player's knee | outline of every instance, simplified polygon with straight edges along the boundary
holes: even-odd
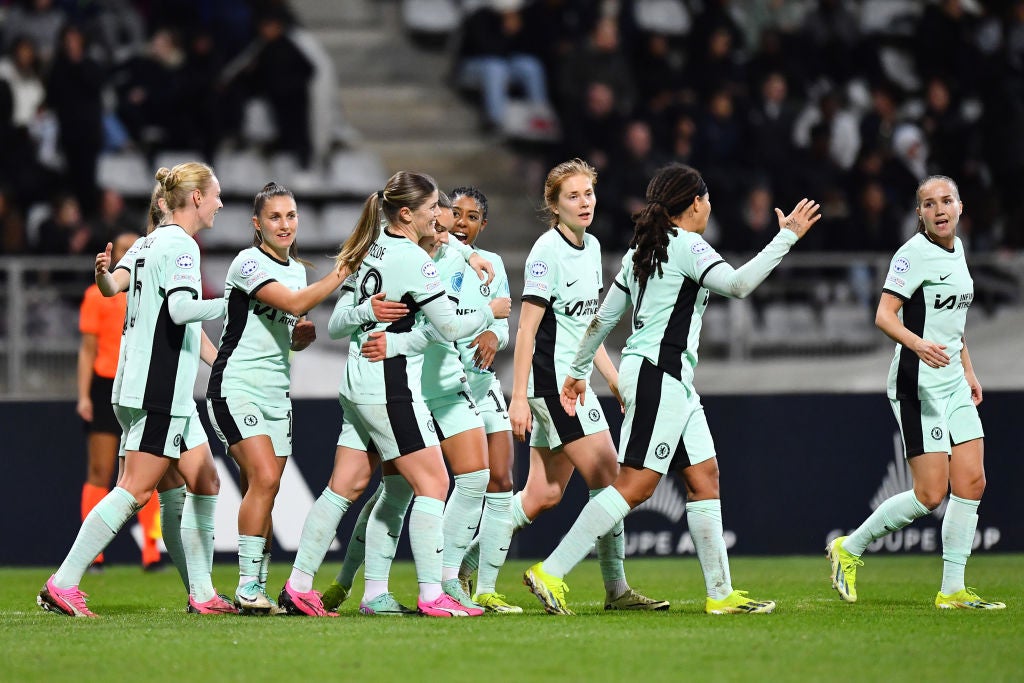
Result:
[[[920,503],[930,511],[935,510],[942,502],[946,495],[946,491],[945,487],[940,488],[936,486],[919,489],[915,489],[915,495]]]
[[[509,492],[513,490],[513,481],[511,472],[503,472],[491,470],[490,476],[490,480],[487,487],[487,492],[492,493]]]

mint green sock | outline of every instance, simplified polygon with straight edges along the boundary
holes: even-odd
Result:
[[[301,533],[299,546],[289,580],[293,589],[299,592],[307,592],[312,590],[313,578],[322,563],[326,553],[335,538],[338,526],[352,502],[326,487],[308,513]]]
[[[384,487],[383,480],[374,493],[364,504],[358,516],[351,536],[347,545],[343,563],[336,577],[335,581],[341,585],[350,588],[353,584],[355,575],[365,558],[365,538],[368,521],[372,511],[382,493]]]
[[[951,495],[945,511],[941,532],[943,545],[943,572],[941,592],[947,596],[965,589],[965,566],[971,553],[978,520],[977,510],[981,500],[970,500]]]
[[[511,506],[512,500],[512,492],[484,493],[484,508],[477,537],[474,541],[478,547],[479,569],[476,592],[480,594],[496,592],[496,582],[498,574],[505,561],[511,540],[513,527]],[[459,571],[461,575],[466,567],[465,558]]]
[[[457,578],[459,568],[468,546],[479,528],[483,508],[484,494],[490,478],[489,468],[468,473],[456,475],[454,488],[445,506],[443,517],[444,552],[442,559],[442,581]]]
[[[605,487],[588,502],[569,531],[549,557],[543,561],[542,570],[559,578],[565,577],[578,563],[584,559],[602,535],[608,536],[614,527],[621,524],[622,520],[630,511],[629,505],[614,487]]]
[[[607,532],[597,536],[596,543],[597,554],[602,576],[607,592],[611,598],[617,597],[629,588],[625,580],[624,561],[625,544],[623,518],[625,514],[616,520],[614,524]],[[589,490],[590,499],[593,500],[607,488]]]
[[[263,564],[266,539],[260,536],[239,535],[238,563],[239,567],[239,588],[248,583],[255,581],[259,582],[260,573]]]
[[[178,572],[186,591],[189,591],[189,582],[187,565],[181,539],[181,521],[187,488],[183,485],[159,493],[161,531],[164,544],[174,566]]]
[[[115,486],[87,515],[67,556],[54,575],[54,583],[60,588],[68,588],[78,585],[85,571],[99,553],[103,551],[117,533],[139,508],[134,497],[125,489]]]
[[[187,492],[183,509],[181,524],[181,536],[190,584],[190,595],[199,603],[205,602],[213,598],[215,593],[211,578],[216,505],[217,495],[203,495]]]
[[[479,568],[480,556],[480,539],[478,535],[467,548],[459,572],[460,576],[468,577]],[[512,534],[533,522],[527,517],[522,504],[522,491],[513,494],[511,503],[512,525]]]
[[[707,596],[718,601],[726,597],[733,591],[728,558],[723,533],[723,526],[720,499],[710,499],[701,501],[687,502],[686,507],[686,515],[688,527],[705,580]]]
[[[413,489],[401,475],[388,475],[383,478],[383,490],[367,523],[366,536],[364,579],[368,581],[387,582],[409,505],[413,498]],[[369,600],[377,596],[368,595]]]
[[[433,600],[440,594],[442,552],[444,551],[443,541],[442,522],[445,505],[444,501],[423,496],[415,496],[409,518],[409,535],[422,599]]]
[[[916,519],[928,514],[930,510],[917,499],[913,489],[895,495],[882,502],[879,506],[842,544],[843,549],[858,557],[862,555],[871,542],[908,525]]]

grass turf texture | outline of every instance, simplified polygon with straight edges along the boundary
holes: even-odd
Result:
[[[357,614],[361,577],[337,619],[186,615],[184,592],[175,571],[144,575],[136,566],[108,567],[103,575],[87,575],[82,583],[100,620],[73,619],[41,611],[34,599],[51,569],[0,568],[0,681],[267,681],[271,680],[602,681],[887,681],[917,680],[1024,681],[1024,555],[987,555],[971,558],[968,580],[984,597],[1008,603],[1002,611],[937,610],[932,605],[941,577],[941,559],[935,556],[867,557],[858,577],[859,603],[843,604],[830,586],[828,561],[823,557],[733,558],[732,571],[737,587],[779,603],[775,615],[704,615],[704,588],[696,559],[627,559],[627,569],[633,586],[650,596],[672,600],[671,611],[656,613],[605,612],[597,562],[587,561],[570,574],[568,601],[578,617],[547,616],[519,580],[531,561],[508,562],[497,587],[514,603],[524,606],[524,615],[487,615],[476,619],[370,618]],[[407,562],[395,565],[390,583],[403,604],[415,605],[413,566]],[[214,582],[222,592],[234,591],[237,566],[225,564],[215,567]],[[271,569],[271,593],[277,595],[290,567],[280,562]],[[330,562],[322,568],[316,586],[323,590],[339,566]]]

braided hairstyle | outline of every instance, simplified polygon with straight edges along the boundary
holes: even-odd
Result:
[[[675,235],[676,229],[669,218],[682,214],[693,203],[694,199],[707,193],[707,187],[699,172],[687,165],[673,163],[659,170],[649,183],[646,192],[646,206],[632,216],[634,223],[634,234],[628,248],[636,248],[633,257],[633,275],[643,288],[655,270],[658,276],[662,276],[662,264],[668,260],[667,248],[670,235]]]

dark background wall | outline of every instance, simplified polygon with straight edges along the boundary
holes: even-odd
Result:
[[[910,487],[900,451],[895,423],[884,394],[872,395],[800,395],[710,396],[703,399],[719,456],[726,537],[733,554],[816,554],[822,551],[828,536],[853,530],[872,510],[872,501]],[[72,402],[2,403],[6,489],[0,500],[0,564],[55,564],[64,557],[79,527],[79,496],[85,472],[84,436]],[[1024,474],[1017,431],[1024,392],[989,392],[980,408],[985,427],[988,486],[981,508],[975,552],[1024,551],[1024,503],[1017,492]],[[277,526],[275,561],[286,561],[296,545],[302,517],[328,479],[341,418],[340,406],[333,400],[295,400],[295,454],[288,466],[300,475],[282,490],[275,519],[292,519]],[[672,555],[693,553],[682,512],[684,489],[674,476],[666,478],[650,502],[626,519],[627,554]],[[574,476],[563,503],[515,536],[512,556],[546,556],[571,525],[588,496],[582,481]],[[941,516],[930,515],[872,547],[882,552],[939,552]],[[218,515],[218,548],[229,561],[234,530],[231,526],[237,506],[237,472],[233,464],[224,462],[221,509]],[[107,553],[108,562],[138,562],[138,551],[130,534],[122,530]],[[529,452],[520,444],[517,448],[516,490],[525,482]],[[337,537],[345,543],[361,504],[357,503],[343,521]],[[607,405],[614,438],[618,438],[618,409]],[[218,458],[224,458],[219,442],[210,441]],[[297,483],[305,482],[304,495],[292,494]],[[407,540],[403,537],[400,553],[409,557]],[[341,558],[337,549],[328,558]]]

